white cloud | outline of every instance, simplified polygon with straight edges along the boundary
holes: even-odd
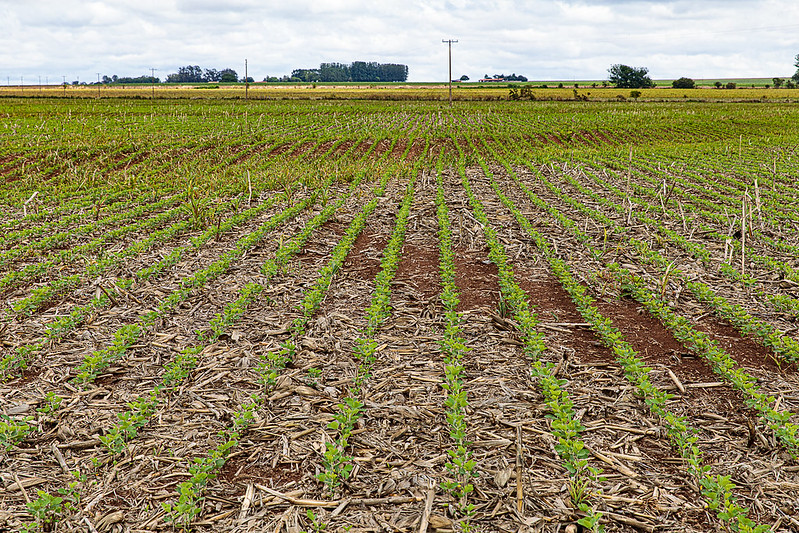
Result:
[[[138,0],[134,4],[123,0],[0,0],[0,80],[36,79],[38,75],[59,81],[64,73],[71,79],[94,80],[97,73],[140,76],[155,66],[162,77],[183,65],[196,64],[206,68],[233,68],[242,73],[244,58],[249,58],[250,72],[256,79],[289,73],[292,68],[317,66],[320,62],[364,60],[407,63],[412,81],[446,80],[447,47],[441,39],[459,39],[453,47],[453,73],[479,77],[486,73],[514,72],[536,79],[600,79],[606,77],[607,69],[613,62],[648,67],[653,78],[791,75],[799,43],[799,5],[794,0],[675,0],[671,1],[597,0],[522,1],[518,0],[383,0],[266,0]]]

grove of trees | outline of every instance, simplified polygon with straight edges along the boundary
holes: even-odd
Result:
[[[408,73],[408,66],[399,64],[356,61],[348,65],[340,63],[321,63],[319,69],[297,69],[293,70],[289,79],[284,81],[321,82],[402,82],[407,81]]]
[[[109,84],[113,83],[124,84],[147,84],[160,83],[160,79],[157,77],[148,76],[130,77],[120,77],[116,75],[109,77],[105,74],[102,78],[102,84]]]
[[[654,83],[648,75],[648,69],[645,67],[632,67],[621,64],[613,64],[609,70],[609,82],[613,84],[618,88],[629,88],[633,89],[654,87]]]
[[[213,82],[237,82],[239,81],[237,72],[231,68],[227,68],[220,71],[213,69],[206,69],[203,71],[199,65],[189,66],[184,66],[179,68],[177,73],[169,74],[166,79],[166,83],[190,83]]]
[[[487,79],[503,79],[507,81],[528,82],[528,78],[522,75],[517,75],[514,73],[510,75],[501,74],[497,74],[490,76],[486,73],[484,77]]]
[[[797,70],[792,77],[792,80],[797,83],[799,83],[799,54],[797,54],[795,58],[795,62],[794,65],[797,69]]]

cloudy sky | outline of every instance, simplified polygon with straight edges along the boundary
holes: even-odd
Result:
[[[249,62],[249,74],[257,80],[290,73],[293,68],[313,68],[326,61],[349,63],[355,60],[404,63],[410,67],[410,81],[434,81],[447,79],[447,47],[441,39],[458,39],[453,46],[453,77],[515,72],[534,80],[605,79],[609,65],[616,63],[648,67],[653,79],[683,77],[702,78],[791,76],[799,44],[799,3],[795,0],[684,0],[662,1],[624,0],[429,0],[0,0],[0,84],[43,81],[96,81],[98,75],[149,76],[151,66],[162,79],[182,65],[198,65],[204,68],[233,68],[243,76],[245,57]]]

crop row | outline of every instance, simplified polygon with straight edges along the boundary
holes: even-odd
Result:
[[[733,493],[735,486],[728,476],[711,474],[712,467],[704,462],[701,451],[697,444],[698,432],[685,417],[676,415],[668,406],[671,395],[653,385],[649,377],[651,369],[645,366],[639,355],[623,337],[622,333],[614,326],[612,320],[602,315],[597,308],[588,288],[577,280],[567,262],[560,258],[548,241],[530,222],[519,209],[502,191],[494,179],[489,174],[493,190],[527,234],[531,236],[539,253],[547,260],[551,269],[571,298],[581,315],[606,346],[612,350],[618,362],[624,370],[625,376],[636,388],[637,393],[642,397],[652,413],[660,418],[666,426],[669,439],[680,455],[685,459],[689,474],[698,481],[708,508],[716,512],[720,520],[728,524],[734,531],[749,532],[763,532],[769,530],[768,526],[755,524],[747,515],[747,510],[739,505]],[[516,183],[536,205],[538,200],[508,165],[506,169]]]
[[[589,464],[589,452],[579,434],[585,429],[577,417],[573,402],[565,387],[568,382],[555,376],[553,370],[556,365],[541,358],[546,349],[544,337],[537,328],[539,321],[537,316],[531,308],[524,292],[516,281],[503,246],[496,232],[492,227],[482,204],[471,188],[464,165],[464,160],[461,155],[458,165],[461,180],[476,220],[481,224],[483,233],[489,248],[489,259],[497,266],[500,290],[522,334],[525,354],[531,359],[531,375],[538,385],[550,410],[551,431],[557,443],[554,448],[561,458],[570,476],[569,495],[574,506],[586,515],[577,522],[591,530],[604,531],[604,526],[599,522],[603,514],[594,509],[589,499],[595,485],[601,478],[601,469]],[[480,157],[478,161],[485,175],[491,175],[486,163]]]
[[[275,382],[280,372],[296,353],[296,341],[303,333],[307,320],[318,308],[322,297],[330,284],[330,279],[339,268],[354,240],[363,228],[366,219],[376,207],[377,199],[369,201],[353,220],[334,251],[330,260],[318,275],[311,289],[306,292],[300,307],[303,314],[292,323],[289,340],[283,342],[279,350],[268,353],[260,362],[257,369],[259,382],[263,392],[253,394],[250,401],[239,407],[233,416],[233,423],[220,433],[221,442],[205,455],[194,459],[189,469],[189,479],[177,486],[178,501],[164,505],[169,521],[186,527],[200,512],[205,488],[225,463],[228,456],[238,444],[242,433],[255,419],[255,413],[265,400],[265,394]],[[343,202],[343,197],[340,202],[332,203],[299,233],[277,251],[274,258],[265,262],[260,271],[270,279],[280,273],[282,266],[294,255],[300,251],[303,245],[314,231],[338,209]],[[376,196],[382,194],[392,174],[385,171],[375,191]],[[232,308],[239,309],[241,304],[234,303],[226,309],[228,317]],[[221,315],[216,318],[217,326],[212,331],[218,331]],[[252,293],[253,286],[244,290]]]

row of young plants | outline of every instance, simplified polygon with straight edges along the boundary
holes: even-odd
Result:
[[[728,205],[740,205],[740,200],[747,192],[758,201],[758,213],[764,222],[769,221],[776,226],[787,221],[799,221],[799,217],[796,213],[796,200],[793,195],[785,194],[778,191],[779,186],[773,178],[773,174],[768,177],[761,172],[753,172],[749,169],[741,173],[745,180],[736,178],[734,174],[738,165],[734,160],[725,162],[723,168],[719,162],[718,167],[711,170],[709,175],[705,172],[700,171],[695,163],[681,165],[679,179],[692,180],[685,184],[701,192],[705,191],[710,192],[721,191],[726,194]],[[654,175],[662,176],[670,180],[674,173],[661,170],[659,162],[657,170],[647,157],[638,163]]]
[[[250,400],[241,406],[233,415],[233,423],[219,433],[221,442],[204,456],[194,458],[189,469],[189,479],[177,486],[178,500],[173,503],[165,503],[164,508],[167,513],[167,521],[178,527],[189,528],[192,522],[200,513],[207,485],[224,465],[228,456],[239,443],[242,434],[255,420],[255,413],[261,407],[283,368],[295,356],[300,336],[304,333],[308,320],[322,302],[318,293],[312,289],[305,293],[299,308],[303,314],[291,323],[288,340],[281,343],[280,349],[268,353],[261,358],[257,367],[258,381],[262,386],[262,390],[251,395]],[[369,201],[351,222],[343,237],[331,254],[331,258],[318,276],[312,287],[330,287],[327,279],[339,269],[356,238],[365,225],[366,220],[376,207],[380,196],[384,194],[386,186],[392,175],[391,171],[385,171],[374,191],[375,198]],[[271,279],[280,274],[289,259],[301,250],[313,231],[330,218],[347,198],[343,198],[338,202],[329,204],[310,225],[279,249],[274,258],[267,260],[261,268],[261,274]],[[220,329],[231,322],[224,317],[239,317],[243,301],[249,294],[242,294],[238,303],[234,302],[215,318],[211,326],[211,334],[202,337],[206,339],[215,338]],[[366,172],[361,172],[350,190],[350,194],[354,192]],[[245,293],[260,292],[245,288]]]
[[[115,213],[129,209],[131,205],[145,201],[153,201],[152,192],[141,194],[138,199],[131,198],[130,191],[108,191],[98,188],[90,191],[85,191],[80,197],[68,199],[69,195],[57,195],[42,199],[38,193],[34,198],[31,192],[23,202],[33,197],[32,202],[43,201],[49,204],[36,209],[31,209],[25,216],[10,219],[0,225],[0,231],[5,231],[0,238],[0,247],[9,248],[19,241],[28,241],[43,234],[54,232],[60,228],[76,223],[89,216],[106,218],[109,213]],[[21,229],[11,229],[19,226]],[[39,222],[43,224],[34,225]]]
[[[719,205],[718,203],[674,187],[671,194],[664,194],[662,190],[662,184],[637,168],[631,167],[618,169],[641,178],[649,184],[644,186],[635,183],[630,186],[643,198],[652,198],[651,203],[656,204],[661,203],[664,210],[669,203],[676,204],[676,208],[683,209],[694,212],[711,221],[729,232],[741,210],[741,203],[744,193],[740,193],[728,206]],[[758,223],[747,229],[757,240],[781,252],[792,254],[799,254],[799,246],[791,245],[768,235],[758,229]],[[786,220],[790,222],[799,222],[799,215],[795,214],[793,210],[789,210],[787,215],[773,218],[763,217],[764,222],[775,228],[780,228]],[[764,211],[767,216],[770,209],[766,204],[761,204],[761,216]],[[679,194],[690,201],[683,203],[678,202]],[[740,249],[740,242],[737,238],[732,241]],[[728,239],[728,235],[720,236],[722,241]],[[673,179],[670,174],[665,179]],[[639,205],[644,202],[638,200]],[[778,229],[777,233],[784,233]]]
[[[215,280],[225,273],[250,250],[263,241],[269,233],[280,225],[292,219],[315,203],[317,195],[313,195],[296,203],[268,219],[255,230],[240,238],[236,243],[234,248],[226,252],[209,266],[181,280],[180,287],[161,300],[155,309],[142,315],[136,323],[123,326],[116,331],[111,345],[86,356],[78,367],[75,382],[83,386],[94,381],[99,374],[113,362],[121,358],[127,351],[144,333],[155,325],[160,318],[165,316],[209,282]]]
[[[400,261],[411,207],[413,203],[415,183],[422,159],[420,158],[414,166],[396,217],[395,226],[390,238],[382,253],[380,269],[374,280],[374,288],[371,300],[365,314],[366,325],[355,342],[352,358],[359,364],[346,395],[337,406],[332,420],[326,428],[335,432],[335,437],[330,441],[326,441],[322,459],[323,470],[316,477],[331,495],[337,493],[351,474],[354,467],[353,457],[348,452],[351,437],[358,420],[363,416],[365,395],[371,375],[371,370],[377,356],[378,343],[376,339],[381,327],[391,315],[391,284]]]
[[[84,323],[88,317],[96,313],[122,298],[123,294],[131,288],[136,280],[152,280],[166,273],[188,254],[196,251],[213,239],[262,214],[288,198],[285,192],[273,196],[267,200],[249,209],[240,212],[220,224],[207,228],[201,235],[191,238],[189,244],[177,248],[157,262],[136,272],[133,279],[116,279],[112,285],[99,295],[95,296],[88,304],[76,306],[47,326],[40,341],[18,347],[10,354],[0,360],[0,378],[4,381],[27,367],[35,355],[60,339]]]
[[[458,171],[475,219],[481,224],[484,237],[489,249],[489,259],[497,268],[501,293],[522,333],[525,353],[531,360],[531,376],[537,383],[549,408],[550,430],[556,441],[555,448],[569,474],[569,494],[575,509],[585,514],[577,523],[596,532],[604,531],[604,526],[600,521],[603,514],[594,508],[590,499],[591,493],[597,491],[596,484],[601,481],[601,469],[590,464],[589,460],[590,454],[580,436],[585,428],[577,417],[571,398],[566,388],[568,381],[554,375],[555,365],[541,357],[546,350],[545,337],[537,328],[539,321],[537,316],[531,308],[526,295],[516,281],[502,243],[496,231],[491,225],[483,205],[472,190],[465,168],[463,153],[458,143],[461,156],[458,161]],[[493,176],[483,158],[477,153],[477,160],[486,176]],[[467,138],[469,145],[477,152],[471,139]]]
[[[136,436],[140,428],[144,426],[160,405],[163,394],[172,392],[183,383],[197,364],[197,360],[205,346],[202,342],[207,339],[199,333],[200,344],[183,349],[175,359],[166,364],[160,383],[149,392],[128,403],[128,410],[117,415],[120,421],[102,435],[100,440],[111,453],[115,455],[124,451],[127,442]],[[144,325],[134,324],[119,329],[114,335],[112,346],[96,352],[82,362],[76,381],[84,385],[93,381],[102,369],[121,357],[144,333]],[[30,419],[14,420],[9,417],[8,421],[0,424],[0,440],[9,448],[29,436],[34,429]],[[283,211],[270,219],[257,231],[261,232],[266,227],[273,228],[316,202],[318,192],[307,199]],[[344,199],[331,204],[306,227],[306,231],[300,233],[299,239],[307,239],[309,226],[317,227],[330,217],[342,203]],[[287,243],[283,248],[296,252],[299,248],[293,240],[291,244]],[[239,241],[237,249],[248,249],[241,244],[246,237]],[[285,199],[283,194],[273,197]],[[98,307],[106,302],[97,302]],[[105,296],[111,298],[113,294]]]
[[[752,337],[765,346],[771,349],[783,362],[794,363],[799,361],[799,343],[774,326],[753,316],[741,306],[731,302],[720,296],[708,285],[697,280],[691,279],[679,269],[673,267],[673,263],[656,251],[646,257],[653,259],[650,263],[664,271],[664,277],[668,268],[668,276],[683,283],[699,301],[708,306],[719,316],[730,322],[741,334]],[[640,222],[655,229],[673,244],[687,252],[707,266],[712,266],[713,260],[706,248],[690,241],[684,236],[666,227],[659,221],[641,212],[632,211],[631,216]],[[760,288],[761,301],[768,302],[777,309],[783,311],[799,308],[799,302],[790,296],[768,294]],[[751,290],[758,290],[754,287],[755,279],[741,275],[729,262],[721,261],[718,271],[726,277],[743,285]],[[620,214],[625,211],[623,207],[602,198],[567,175],[566,179],[584,193],[612,208]],[[624,193],[615,186],[591,172],[596,181],[619,196]],[[567,196],[553,188],[554,192],[562,198]],[[607,221],[606,216],[603,223]]]
[[[210,332],[199,330],[197,334],[197,343],[182,350],[179,356],[169,363],[159,385],[153,390],[128,404],[128,410],[117,415],[119,421],[101,437],[101,441],[112,454],[121,454],[126,448],[126,443],[137,436],[138,430],[145,425],[161,403],[163,394],[173,393],[191,374],[197,363],[197,357],[242,316],[273,277],[269,276],[264,281],[249,283],[239,291],[238,298],[225,306],[224,311],[210,321]],[[333,216],[336,211],[340,208],[358,184],[358,179],[346,194],[336,201],[327,205],[296,234],[277,250],[274,261],[278,271],[300,250],[312,233]],[[315,203],[318,199],[319,192],[317,190],[309,200]]]
[[[764,173],[750,165],[743,165],[735,158],[727,158],[708,161],[704,154],[694,152],[690,162],[684,157],[668,156],[671,161],[667,166],[663,158],[651,154],[637,159],[653,171],[656,164],[658,170],[665,166],[672,169],[679,164],[679,173],[685,177],[689,177],[699,183],[702,188],[723,190],[732,198],[741,198],[748,191],[759,196],[762,201],[761,205],[762,209],[772,209],[789,214],[791,209],[795,209],[797,201],[795,190],[776,180],[773,172]],[[666,174],[670,175],[673,171]]]
[[[123,262],[155,247],[160,246],[193,229],[190,220],[182,219],[169,226],[149,234],[147,238],[135,242],[118,252],[104,252],[99,260],[88,265],[82,274],[75,274],[56,278],[32,289],[30,295],[14,302],[10,308],[14,315],[30,315],[37,311],[42,304],[77,287],[83,282],[96,278],[118,266]],[[166,212],[147,221],[146,225],[139,228],[141,230],[157,227],[163,222],[174,216],[173,212]],[[229,204],[219,207],[220,213],[225,209],[232,206]]]
[[[777,411],[772,406],[776,400],[758,389],[757,380],[743,369],[739,367],[732,357],[718,346],[708,335],[696,330],[687,319],[677,314],[659,295],[657,291],[646,288],[640,277],[631,278],[628,272],[612,263],[609,267],[609,273],[615,275],[618,281],[635,290],[630,293],[668,328],[675,337],[698,355],[709,362],[715,373],[744,394],[748,406],[756,409],[763,423],[775,433],[788,451],[795,456],[799,451],[799,426],[790,422],[791,412]],[[643,241],[630,237],[625,240],[629,247],[628,252],[635,252],[638,259],[646,263],[658,265],[668,272],[670,276],[681,275],[677,269],[673,269],[670,263]],[[523,183],[517,182],[528,197],[535,195]],[[657,280],[649,284],[658,285],[663,282]],[[590,243],[582,242],[585,247],[591,249]],[[596,250],[592,250],[593,257],[598,257]],[[685,277],[684,283],[692,282]]]
[[[623,282],[627,291],[670,330],[677,340],[709,362],[715,373],[743,393],[747,406],[756,410],[762,422],[776,434],[787,451],[794,457],[799,457],[799,425],[790,421],[791,413],[787,411],[777,411],[773,406],[777,399],[760,391],[757,378],[749,374],[737,364],[731,356],[706,334],[694,328],[690,321],[677,313],[654,291],[648,288],[646,280],[623,269],[619,268],[617,272],[618,279]],[[656,261],[654,252],[643,241],[633,241],[640,258]]]
[[[103,208],[99,200],[93,205],[86,206],[78,212],[35,227],[8,232],[3,236],[3,244],[9,245],[0,255],[0,267],[4,267],[29,255],[40,254],[49,250],[63,246],[76,237],[94,232],[107,226],[112,226],[132,219],[126,215],[133,208],[151,204],[155,201],[162,201],[161,207],[168,205],[170,201],[176,201],[174,187],[161,190],[141,192],[134,197],[129,194],[116,197],[111,203],[105,202],[107,206]],[[90,221],[62,231],[57,230],[83,220]],[[22,245],[15,247],[14,243],[22,241]]]
[[[332,281],[333,277],[345,260],[350,249],[361,232],[368,217],[377,206],[378,199],[384,195],[388,182],[395,168],[391,166],[380,170],[382,175],[378,184],[373,193],[375,197],[367,203],[357,217],[352,221],[345,234],[331,253],[331,258],[322,270],[312,286],[304,295],[299,307],[302,314],[293,321],[290,327],[289,338],[281,344],[281,349],[269,352],[260,369],[262,383],[267,389],[273,387],[280,373],[296,353],[299,340],[304,334],[308,323],[318,309]],[[262,268],[262,273],[269,276],[278,274],[277,263],[267,262]],[[378,161],[376,168],[384,161],[391,150],[387,150]],[[407,156],[409,147],[402,156],[403,161]],[[397,138],[392,141],[391,149],[396,145]],[[378,145],[373,144],[368,153]],[[363,178],[361,172],[357,179]]]
[[[451,480],[441,482],[441,487],[453,496],[459,513],[464,520],[462,529],[468,529],[469,521],[474,514],[474,504],[469,502],[469,496],[474,490],[473,479],[479,476],[476,470],[476,463],[472,458],[471,442],[467,439],[468,424],[466,418],[468,403],[468,394],[464,387],[464,367],[461,361],[468,350],[465,339],[461,335],[462,316],[457,310],[460,301],[455,278],[455,253],[453,247],[451,223],[444,190],[442,160],[440,156],[436,168],[436,210],[438,223],[439,251],[439,267],[441,282],[440,298],[444,309],[445,323],[443,337],[440,343],[440,350],[444,360],[444,380],[443,387],[447,392],[446,405],[446,417],[453,446],[447,451],[449,458],[445,465]]]
[[[727,278],[738,283],[750,291],[754,291],[759,299],[778,311],[787,313],[799,319],[799,300],[783,293],[765,290],[758,279],[746,273],[742,273],[731,264],[731,260],[718,262],[718,271]],[[706,248],[667,228],[659,222],[655,224],[661,232],[708,267],[714,266],[717,262]],[[746,252],[747,259],[783,276],[799,284],[799,275],[788,263],[755,253],[751,247]],[[627,216],[627,209],[598,194],[593,190],[585,186],[568,173],[563,173],[562,177],[582,193],[605,206],[610,207],[623,216]],[[719,243],[730,244],[739,255],[742,246],[739,240],[733,239],[710,226],[702,224],[699,229],[705,237],[715,238]],[[591,175],[595,181],[622,198],[623,193],[616,187],[589,170],[587,174]],[[634,201],[646,211],[651,206],[636,198]]]
[[[69,263],[87,254],[101,250],[110,243],[132,233],[143,230],[155,228],[185,212],[181,204],[151,218],[141,220],[142,216],[148,213],[173,204],[181,199],[173,197],[149,204],[141,205],[125,213],[119,220],[132,221],[138,221],[109,231],[85,243],[67,248],[49,256],[45,259],[8,272],[0,280],[0,290],[5,290],[17,286],[24,281],[43,275],[55,266]]]
[[[669,409],[668,402],[674,396],[656,387],[650,380],[651,369],[647,367],[611,320],[600,313],[586,286],[579,282],[572,272],[568,263],[560,258],[548,241],[530,222],[513,202],[500,188],[495,180],[491,178],[492,188],[503,204],[513,215],[520,226],[533,240],[539,253],[547,260],[553,273],[570,296],[580,314],[606,346],[611,349],[618,363],[622,366],[627,380],[636,387],[637,394],[642,397],[651,412],[662,420],[671,444],[686,462],[689,475],[696,480],[708,508],[715,512],[718,519],[733,531],[748,533],[761,533],[769,530],[769,526],[757,524],[748,517],[748,510],[740,505],[733,492],[736,487],[729,476],[712,474],[712,466],[705,463],[702,452],[697,444],[698,432],[684,416],[679,416]],[[532,201],[534,197],[508,164],[505,168]]]

